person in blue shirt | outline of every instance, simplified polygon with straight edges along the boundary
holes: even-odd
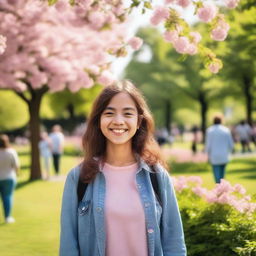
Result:
[[[186,249],[181,218],[171,178],[166,169],[166,165],[161,156],[160,148],[154,138],[154,122],[145,100],[139,90],[130,82],[125,80],[113,84],[104,88],[94,103],[90,116],[87,123],[87,128],[82,140],[84,151],[84,158],[81,164],[72,169],[66,179],[62,201],[60,247],[59,256],[145,256],[186,256]],[[88,184],[81,201],[78,200],[78,186],[80,182]],[[156,176],[158,191],[153,186],[152,175]],[[114,228],[108,223],[117,224]]]
[[[208,154],[209,162],[211,163],[214,175],[215,181],[216,183],[220,183],[222,178],[224,178],[225,174],[225,169],[226,165],[229,161],[229,155],[232,151],[233,147],[233,141],[231,133],[229,129],[223,125],[222,124],[222,119],[223,119],[221,115],[216,115],[213,120],[213,125],[207,129],[206,138],[206,151]]]

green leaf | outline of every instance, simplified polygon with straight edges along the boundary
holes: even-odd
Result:
[[[69,0],[70,5],[73,6],[75,5],[75,0]]]
[[[57,3],[58,0],[48,0],[48,4],[51,5],[55,5],[53,4]]]

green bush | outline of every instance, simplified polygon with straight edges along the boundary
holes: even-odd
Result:
[[[193,193],[190,189],[185,189],[177,195],[179,202],[181,214],[183,221],[184,230],[187,248],[189,256],[256,256],[256,230],[255,213],[241,213],[231,206],[227,204],[212,203],[208,203],[202,198]]]

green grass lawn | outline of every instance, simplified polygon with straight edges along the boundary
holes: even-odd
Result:
[[[21,162],[21,173],[18,179],[18,185],[15,192],[15,199],[13,215],[16,219],[16,223],[7,225],[3,223],[3,216],[1,211],[0,216],[0,256],[53,256],[58,255],[59,237],[59,222],[61,199],[64,182],[64,178],[56,181],[43,181],[27,182],[29,171],[29,154],[27,148],[18,148]],[[233,184],[240,183],[245,186],[249,193],[255,193],[256,165],[256,159],[250,158],[248,159],[238,159],[234,160],[228,165],[226,178]],[[198,164],[188,163],[172,163],[172,175],[198,175],[202,177],[206,187],[211,188],[214,186],[212,173],[209,165],[202,163]],[[79,162],[78,157],[70,154],[62,157],[62,174],[66,173]]]

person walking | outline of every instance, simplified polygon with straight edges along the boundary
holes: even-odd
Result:
[[[48,132],[42,132],[41,135],[41,139],[39,143],[39,146],[40,154],[44,163],[44,168],[46,172],[46,176],[45,174],[46,179],[49,179],[50,177],[50,159],[52,155],[51,152],[51,142],[47,133]]]
[[[16,151],[9,146],[9,139],[7,135],[2,134],[1,136],[0,134],[0,193],[3,204],[5,221],[7,223],[11,223],[15,222],[15,220],[11,215],[13,204],[13,195],[16,183],[16,174],[18,173],[19,167],[19,160]]]
[[[85,153],[82,163],[69,172],[65,184],[62,201],[61,217],[60,256],[86,256],[90,255],[97,256],[147,256],[151,255],[166,256],[170,255],[185,256],[186,252],[182,223],[171,178],[165,168],[166,165],[161,156],[159,147],[154,138],[154,122],[144,99],[136,87],[130,81],[121,81],[104,88],[94,103],[92,111],[87,124],[87,128],[82,140]],[[83,193],[79,192],[79,184],[85,186]]]
[[[220,115],[216,115],[213,120],[213,125],[207,129],[206,138],[206,151],[208,154],[209,162],[211,163],[214,175],[215,181],[216,183],[220,183],[221,179],[223,179],[225,175],[225,169],[226,165],[229,161],[229,155],[233,148],[233,141],[231,133],[228,128],[223,125],[222,124],[222,116]]]
[[[53,160],[53,164],[55,173],[56,174],[58,175],[60,171],[60,162],[61,156],[63,152],[64,142],[64,136],[62,132],[62,129],[60,125],[54,125],[52,129],[52,133],[49,135],[51,143],[51,147]]]
[[[242,153],[249,152],[251,152],[250,145],[251,138],[251,134],[252,130],[249,124],[244,121],[246,120],[242,120],[239,125],[236,126],[235,130],[241,144],[242,149]]]

